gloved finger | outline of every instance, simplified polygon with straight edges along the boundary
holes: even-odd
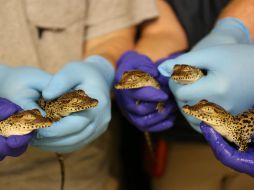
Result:
[[[126,92],[120,93],[122,92],[117,92],[116,94],[116,98],[118,105],[119,106],[129,112],[138,115],[145,115],[154,112],[156,107],[157,103],[149,102],[144,102],[138,101],[134,99],[133,99],[129,96],[128,92],[124,93]],[[124,101],[124,105],[123,103]]]
[[[86,112],[85,114],[86,111],[80,111],[82,112],[75,113],[63,118],[57,122],[54,122],[50,127],[37,130],[37,135],[36,139],[53,139],[63,137],[67,137],[81,132],[87,125],[93,121],[93,119],[85,116]]]
[[[6,144],[6,137],[0,135],[0,158],[2,158],[3,159],[8,152],[8,146],[6,146],[7,142]]]
[[[126,105],[126,110],[132,114],[142,116],[155,112],[156,110],[157,103],[141,102],[132,101],[131,103]]]
[[[208,93],[210,96],[216,93],[217,94],[221,92],[222,94],[227,88],[222,81],[220,84],[220,85],[213,84],[213,77],[209,76],[203,76],[203,77],[191,84],[185,85],[179,84],[174,81],[170,79],[169,84],[170,88],[174,95],[178,100],[179,101],[188,102],[186,101],[191,101],[194,99],[204,99],[204,96],[205,98]],[[215,89],[214,89],[216,86],[216,92]]]
[[[168,99],[168,95],[164,92],[162,90],[156,89],[152,87],[143,87],[145,88],[136,89],[132,89],[128,91],[132,92],[128,95],[134,99],[142,101],[152,102],[156,102],[165,101]]]
[[[235,152],[232,156],[232,160],[228,160],[228,166],[231,167],[236,170],[240,172],[249,174],[250,175],[254,176],[254,172],[253,168],[254,166],[254,162],[253,155],[254,151],[253,147],[249,147],[247,151],[243,152],[239,152],[237,149]]]
[[[24,79],[29,81],[30,88],[34,89],[38,91],[42,91],[47,85],[51,78],[51,75],[48,73],[41,70],[34,68],[33,70],[32,68],[28,71],[25,67],[20,69],[21,72],[23,76],[25,72],[26,73],[31,77]],[[23,71],[22,73],[22,69],[24,69]],[[32,78],[33,80],[30,79]]]
[[[23,104],[20,106],[25,110],[27,110],[38,109],[42,115],[43,116],[45,117],[46,116],[46,112],[34,101],[30,99],[26,100],[23,100],[22,103],[19,104]]]
[[[57,147],[72,146],[83,141],[84,141],[96,131],[96,127],[93,122],[87,126],[83,126],[83,130],[78,133],[75,133],[75,134],[63,137],[49,138],[38,139],[34,139],[32,142],[32,145],[38,147]]]
[[[221,161],[223,164],[236,170],[240,172],[247,173],[251,175],[254,175],[253,167],[254,163],[253,156],[253,149],[249,149],[245,152],[240,152],[236,149],[228,144],[219,134],[212,129],[207,126],[203,124],[202,123],[201,128],[201,129],[206,138],[211,146],[214,153],[217,159]]]
[[[121,56],[120,60],[118,61],[117,74],[115,75],[115,79],[118,83],[124,73],[124,72],[132,70],[141,70],[149,74],[154,77],[157,77],[159,73],[158,72],[155,65],[154,64],[151,59],[146,56],[139,54],[135,52],[128,52],[124,54],[126,55]],[[131,66],[127,69],[121,65],[124,63],[128,63],[130,62],[132,63]]]
[[[28,144],[22,146],[17,148],[12,148],[8,146],[7,142],[7,138],[2,136],[0,136],[0,160],[4,159],[6,155],[7,156],[10,156],[15,157],[21,155],[27,148]]]
[[[215,130],[208,126],[203,123],[201,123],[200,128],[205,138],[210,145],[217,159],[224,163],[224,164],[228,164],[228,160],[231,160],[232,158],[233,153],[237,150],[235,149],[227,144],[227,143],[220,134],[218,134]]]
[[[174,105],[168,105],[164,107],[164,108],[161,112],[155,111],[155,112],[145,116],[139,116],[131,114],[129,114],[129,117],[130,119],[136,126],[141,127],[146,129],[150,126],[154,125],[166,119],[171,112],[172,114],[172,110],[176,108],[175,107]]]
[[[46,87],[43,91],[42,94],[45,99],[54,99],[67,92],[75,87],[81,83],[81,80],[79,75],[74,75],[73,72],[70,67],[66,66],[64,68],[53,76]]]
[[[9,151],[8,156],[17,157],[24,153],[26,150],[28,146],[28,145],[29,144],[25,145],[16,149],[15,148],[15,152],[13,149],[9,149]]]
[[[7,118],[13,114],[17,112],[22,110],[21,107],[20,107],[17,105],[6,99],[2,98],[0,98],[0,120],[3,120]]]
[[[177,115],[171,114],[173,115],[169,115],[168,118],[167,118],[163,121],[154,125],[149,127],[150,128],[144,129],[143,130],[143,131],[152,132],[158,132],[166,130],[172,127],[173,127],[176,116]]]
[[[6,141],[9,147],[14,149],[22,147],[28,145],[28,144],[32,138],[34,136],[32,135],[34,134],[30,133],[26,135],[15,135],[8,137]]]
[[[193,128],[199,132],[200,132],[200,125],[201,121],[192,116],[189,115],[185,113],[181,110],[182,115],[186,118],[188,122]]]
[[[206,48],[208,49],[203,49],[198,51],[190,52],[189,52],[178,57],[174,59],[163,62],[158,68],[159,72],[164,76],[166,77],[170,77],[172,75],[174,66],[177,64],[182,65],[180,64],[185,64],[196,67],[200,69],[207,70],[212,70],[214,69],[216,64],[220,64],[219,63],[215,63],[216,61],[215,62],[218,52],[222,53],[215,48]],[[209,60],[208,58],[209,56]]]

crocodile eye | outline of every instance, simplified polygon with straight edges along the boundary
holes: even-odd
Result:
[[[203,107],[202,110],[203,111],[207,113],[214,113],[214,110],[210,108],[206,107]]]

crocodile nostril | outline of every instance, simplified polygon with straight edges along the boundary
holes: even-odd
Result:
[[[204,76],[206,76],[208,72],[206,69],[200,69],[202,72]]]

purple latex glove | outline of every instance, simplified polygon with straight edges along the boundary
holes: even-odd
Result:
[[[168,79],[160,75],[157,69],[157,65],[160,63],[154,64],[147,56],[139,54],[133,51],[128,51],[120,58],[117,64],[117,68],[115,76],[115,84],[119,82],[124,72],[132,70],[141,70],[148,73],[161,83],[162,89],[166,89],[165,91],[156,89],[152,87],[146,87],[138,89],[122,90],[115,90],[115,92],[117,103],[125,117],[140,130],[143,131],[153,132],[167,129],[173,126],[175,115],[176,106],[173,97],[169,91],[168,84]],[[155,109],[158,102],[165,102],[165,106],[163,111],[159,112]],[[136,104],[137,99],[141,103]]]
[[[16,157],[24,153],[27,148],[28,144],[32,137],[32,136],[31,132],[30,134],[19,136],[14,135],[7,138],[0,135],[0,160],[4,159],[5,156],[9,156]],[[2,98],[0,98],[0,120],[3,120],[7,118],[13,114],[17,112],[22,110],[19,106],[11,102],[6,99]]]
[[[200,127],[203,134],[206,139],[210,145],[214,154],[215,154],[216,158],[220,161],[225,165],[237,171],[248,174],[254,177],[254,147],[249,147],[247,151],[245,152],[241,152],[235,147],[231,146],[224,140],[222,136],[215,131],[215,130],[203,123],[201,123]],[[254,141],[254,137],[252,137],[252,141]]]

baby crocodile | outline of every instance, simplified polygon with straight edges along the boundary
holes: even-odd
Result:
[[[47,114],[45,118],[43,117],[38,109],[24,111],[14,114],[6,119],[7,120],[0,121],[0,135],[7,137],[13,135],[22,135],[27,134],[31,132],[36,129],[43,128],[51,126],[53,122],[61,119],[62,117],[67,116],[74,112],[85,110],[89,108],[97,106],[98,100],[92,98],[85,94],[85,92],[81,90],[74,90],[74,91],[66,93],[55,100],[47,101],[42,98],[39,101],[39,105],[44,109]],[[60,165],[61,171],[61,190],[64,190],[65,173],[63,155],[56,153]]]
[[[85,110],[89,108],[96,107],[98,103],[98,100],[90,97],[82,90],[73,90],[75,91],[68,92],[64,94],[55,100],[47,101],[42,98],[39,99],[39,105],[44,109],[46,113],[46,117],[51,119],[53,121],[59,121],[62,117],[70,115],[72,113]],[[64,158],[62,154],[58,153],[56,153],[61,170],[61,190],[65,189],[64,188],[65,180],[65,171]]]
[[[115,85],[115,88],[118,89],[134,89],[139,88],[146,87],[150,86],[156,88],[156,89],[160,89],[160,84],[149,74],[143,71],[139,70],[130,70],[132,71],[127,71],[123,74],[122,78],[119,83]]]
[[[47,115],[46,117],[43,117],[38,109],[28,110],[19,112],[15,114],[0,122],[0,135],[7,137],[13,135],[22,135],[27,134],[31,132],[36,129],[45,128],[51,126],[53,121],[58,121],[59,119],[72,113],[94,107],[98,104],[98,100],[91,98],[87,95],[86,95],[84,91],[80,90],[74,90],[76,91],[69,92],[63,95],[55,100],[49,101],[48,102],[41,98],[39,101],[39,105],[46,111]]]
[[[140,70],[133,70],[129,71],[125,71],[120,81],[115,86],[116,89],[121,90],[130,89],[134,89],[146,87],[153,87],[157,89],[160,89],[160,85],[159,82],[154,79],[150,74]],[[163,102],[159,102],[156,107],[156,111],[157,109],[159,112],[163,111],[164,107],[164,103]],[[139,104],[139,100],[135,103]]]
[[[247,144],[251,142],[251,137],[254,133],[254,108],[247,111],[234,116],[227,112],[225,109],[218,105],[213,103],[206,100],[202,100],[196,104],[192,106],[187,105],[183,106],[182,110],[186,113],[202,121],[210,126],[223,136],[229,141],[235,143],[239,147],[239,151],[247,151]]]
[[[194,82],[201,78],[205,74],[201,70],[195,67],[187,65],[180,65],[176,64],[173,69],[173,72],[170,78],[178,83],[183,84],[189,84]]]
[[[34,109],[32,110],[22,111],[15,114],[2,121],[0,121],[0,135],[7,137],[11,136],[12,135],[23,135],[27,134],[36,129],[48,127],[52,125],[52,121],[48,118],[43,117],[38,109]]]
[[[157,89],[160,89],[160,85],[159,82],[154,79],[150,74],[140,70],[132,70],[124,72],[124,73],[120,81],[120,82],[115,85],[115,88],[119,90],[132,89],[134,89],[146,87],[153,87]],[[155,153],[151,137],[149,133],[150,132],[144,132],[144,136],[146,141],[147,146],[150,152],[153,159],[155,160]],[[160,112],[164,110],[164,104],[163,102],[159,102],[156,107],[156,111],[157,109],[159,113]],[[136,101],[136,104],[139,104],[139,101]]]
[[[71,113],[80,111],[97,106],[98,102],[98,100],[90,97],[82,90],[76,90],[74,91],[68,92],[65,94],[54,100],[48,101],[46,101],[42,98],[39,99],[39,105],[44,109],[46,113],[46,117],[51,119],[53,121],[57,121],[61,119],[62,117],[70,115]]]
[[[239,151],[245,151],[247,148],[247,144],[251,141],[251,137],[254,133],[254,110],[251,109],[236,116],[233,116],[220,106],[214,103],[205,100],[201,100],[200,102],[195,105],[191,106],[185,105],[182,109],[185,113],[189,114],[206,123],[215,129],[219,133],[231,142],[233,142],[239,147]],[[200,79],[204,74],[201,69],[192,66],[186,65],[175,65],[171,77],[174,80],[178,83],[183,84],[189,84],[194,82]]]

